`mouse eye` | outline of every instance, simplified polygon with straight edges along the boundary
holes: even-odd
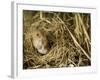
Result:
[[[39,36],[39,33],[35,34],[38,36]]]
[[[38,33],[35,35],[38,36],[40,39],[41,35]]]

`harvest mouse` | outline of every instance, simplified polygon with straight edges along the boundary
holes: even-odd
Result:
[[[43,54],[47,54],[49,48],[48,41],[45,34],[40,30],[34,30],[33,35],[32,33],[33,44],[35,48],[36,48],[39,53]]]

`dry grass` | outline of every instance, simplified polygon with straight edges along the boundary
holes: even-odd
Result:
[[[91,31],[90,18],[90,14],[86,13],[72,13],[56,12],[52,12],[34,11],[30,11],[24,10],[23,13],[23,25],[24,23],[23,30],[23,68],[26,69],[46,68],[51,68],[68,67],[73,67],[86,66],[90,66],[91,64]],[[47,54],[45,55],[41,55],[34,47],[32,43],[32,39],[30,35],[33,34],[34,34],[34,28],[42,30],[46,35],[49,42],[49,46],[50,48]]]

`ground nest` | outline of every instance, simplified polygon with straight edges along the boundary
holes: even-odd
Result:
[[[23,10],[23,69],[28,69],[45,68],[51,68],[68,67],[75,67],[86,66],[90,66],[91,64],[91,34],[90,15],[89,13],[76,13],[70,12],[72,13],[64,12],[57,12],[35,11]],[[34,28],[37,29],[42,30],[46,35],[48,41],[49,47],[48,53],[44,55],[40,54],[34,46],[32,42],[32,37],[29,35],[34,34]]]

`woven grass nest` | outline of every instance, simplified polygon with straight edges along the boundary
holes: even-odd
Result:
[[[23,50],[23,69],[29,69],[46,68],[52,68],[69,67],[75,67],[86,66],[90,66],[91,64],[91,33],[90,35],[91,31],[90,18],[90,14],[86,13],[77,13],[59,12],[55,12],[37,11],[32,11],[24,10],[23,13]],[[44,55],[40,54],[34,46],[32,42],[32,38],[30,35],[30,34],[34,34],[34,28],[37,29],[41,30],[45,33],[49,43],[49,49],[48,53]]]

